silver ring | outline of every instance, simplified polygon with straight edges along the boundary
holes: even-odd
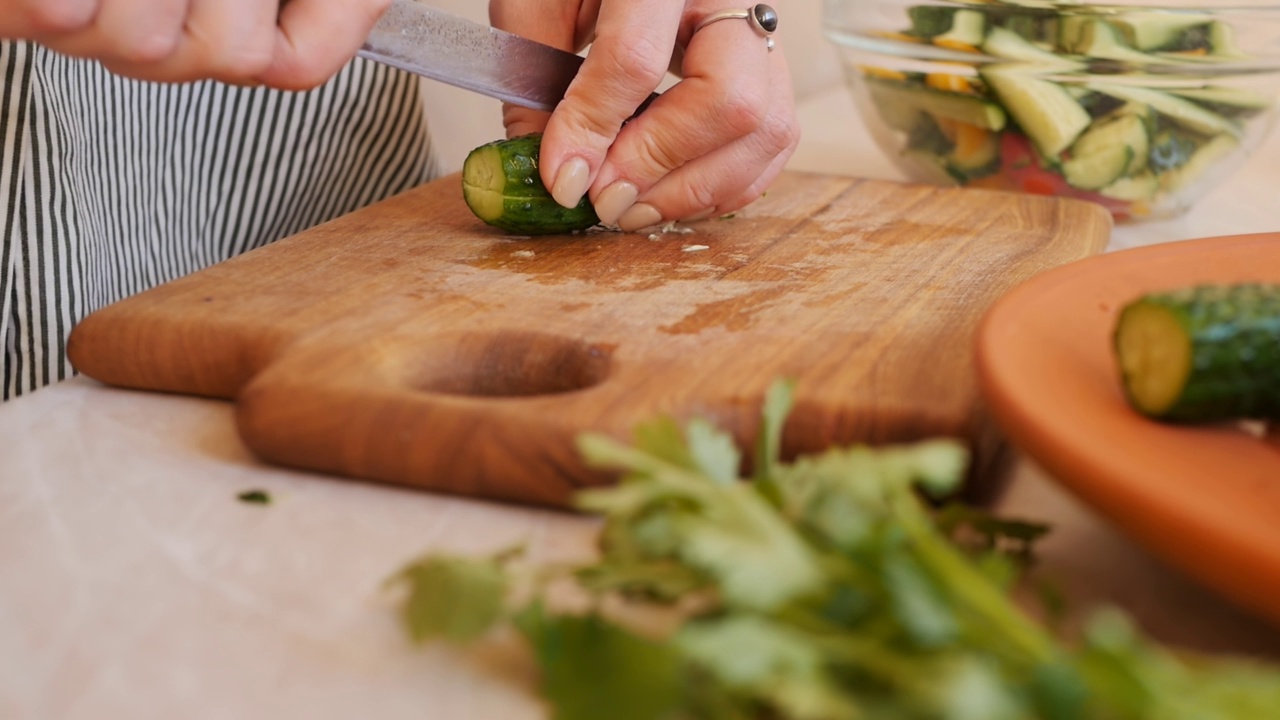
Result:
[[[710,24],[724,19],[746,19],[756,32],[766,39],[766,46],[769,51],[774,50],[774,40],[772,36],[776,30],[778,22],[777,12],[769,5],[761,3],[744,10],[724,10],[713,13],[704,18],[694,29],[695,33]]]

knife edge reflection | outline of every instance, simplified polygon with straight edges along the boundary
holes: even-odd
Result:
[[[563,97],[583,61],[582,57],[494,28],[465,19],[412,0],[394,0],[375,26],[357,54],[365,58],[520,106],[546,111],[552,111]]]

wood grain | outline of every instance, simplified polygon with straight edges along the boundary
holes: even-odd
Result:
[[[236,399],[239,433],[253,451],[269,462],[452,493],[541,504],[563,504],[575,488],[610,480],[580,463],[572,440],[587,429],[627,438],[636,423],[662,414],[705,417],[753,444],[763,391],[780,376],[797,379],[797,404],[783,438],[787,456],[850,442],[888,443],[938,436],[962,437],[975,451],[975,475],[984,475],[998,458],[1002,442],[978,395],[972,344],[978,318],[1003,291],[1043,270],[1099,252],[1110,237],[1110,217],[1101,208],[1079,202],[974,190],[956,190],[788,172],[762,200],[733,217],[696,223],[691,234],[598,233],[545,239],[510,238],[478,223],[463,206],[455,175],[102,309],[84,320],[71,335],[68,354],[79,372],[116,386]]]

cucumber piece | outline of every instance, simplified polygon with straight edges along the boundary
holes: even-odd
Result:
[[[1045,156],[1055,160],[1090,124],[1092,119],[1088,113],[1060,84],[1034,77],[1038,66],[1012,63],[985,68],[981,75],[1005,106],[1012,117]]]
[[[1069,42],[1070,51],[1092,58],[1110,60],[1138,65],[1144,68],[1154,60],[1152,56],[1132,48],[1123,39],[1119,30],[1105,20],[1094,18],[1078,18],[1078,22],[1073,24],[1074,33]]]
[[[1099,189],[1110,184],[1123,175],[1125,169],[1133,159],[1134,153],[1129,147],[1115,146],[1096,152],[1078,155],[1063,162],[1061,166],[1063,177],[1070,185],[1078,189],[1089,190]]]
[[[1162,187],[1171,192],[1179,192],[1199,180],[1212,168],[1238,149],[1239,141],[1233,136],[1224,134],[1216,137],[1198,148],[1183,165],[1163,174],[1161,178]]]
[[[1156,176],[1148,171],[1140,174],[1128,177],[1122,177],[1097,191],[1102,196],[1118,200],[1134,202],[1139,201],[1147,201],[1153,199],[1160,190],[1160,183]]]
[[[1193,102],[1166,92],[1133,86],[1102,83],[1089,83],[1089,88],[1129,102],[1144,104],[1178,124],[1205,135],[1227,134],[1237,135],[1241,132],[1239,126],[1229,119],[1208,110]]]
[[[911,23],[911,27],[906,34],[917,37],[930,38],[943,33],[951,29],[956,9],[932,5],[922,5],[907,8],[907,13]]]
[[[1232,285],[1205,285],[1147,294],[1126,304],[1119,314],[1113,334],[1113,345],[1125,397],[1137,411],[1157,419],[1185,422],[1209,422],[1244,418],[1280,420],[1280,284],[1236,284]]]
[[[1169,93],[1192,101],[1210,111],[1230,119],[1245,118],[1251,117],[1269,108],[1274,102],[1272,98],[1257,92],[1241,88],[1214,86],[1208,86],[1200,88],[1172,89]]]
[[[976,46],[982,43],[986,29],[986,17],[981,13],[973,10],[950,8],[938,6],[916,6],[908,9],[908,15],[912,21],[912,27],[908,34],[930,40],[936,43],[941,40]]]
[[[1237,43],[1234,28],[1225,22],[1216,20],[1210,23],[1208,38],[1210,54],[1225,58],[1239,58],[1244,56]]]
[[[1206,15],[1181,13],[1153,12],[1131,12],[1115,19],[1116,25],[1130,45],[1137,50],[1184,51],[1208,47],[1209,24],[1212,18]]]
[[[1059,19],[1057,15],[1053,13],[1044,14],[1033,11],[1027,12],[1010,12],[1005,8],[1001,13],[993,18],[993,22],[997,23],[1004,28],[1026,40],[1035,43],[1051,44],[1057,36]]]
[[[986,18],[982,13],[972,10],[961,9],[955,12],[952,19],[952,24],[949,30],[931,38],[934,44],[956,43],[976,47],[982,44],[986,31]]]
[[[1070,147],[1068,159],[1062,162],[1063,176],[1075,188],[1091,190],[1106,187],[1124,175],[1137,172],[1145,167],[1149,151],[1149,141],[1145,125],[1139,116],[1124,113],[1111,120],[1094,124]]]
[[[539,174],[539,157],[541,134],[536,133],[509,139],[496,141],[479,146],[469,153],[463,164],[462,181],[464,200],[473,213],[485,223],[519,235],[565,234],[598,225],[599,220],[588,198],[584,197],[575,208],[566,208],[557,203],[543,183]]]
[[[918,84],[866,76],[867,85],[872,99],[881,115],[890,125],[903,130],[911,130],[920,112],[928,112],[934,115],[990,130],[1001,130],[1007,122],[1007,115],[999,105],[976,95],[944,91]]]
[[[1040,65],[1047,70],[1059,72],[1082,69],[1083,64],[1046,50],[1023,38],[1013,31],[1002,27],[994,27],[979,47],[988,55],[1010,61],[1033,63]]]

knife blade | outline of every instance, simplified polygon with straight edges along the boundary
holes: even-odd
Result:
[[[393,0],[357,54],[428,78],[528,108],[551,112],[563,97],[584,59],[580,56],[451,14],[413,0]]]

